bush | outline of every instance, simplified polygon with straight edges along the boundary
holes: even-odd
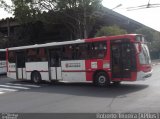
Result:
[[[123,29],[122,30],[119,26],[115,25],[112,25],[114,26],[105,26],[103,27],[96,33],[95,37],[106,36],[116,35],[127,34],[127,31]]]

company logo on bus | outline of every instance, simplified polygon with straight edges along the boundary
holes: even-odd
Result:
[[[66,63],[66,66],[65,64],[66,68],[75,67],[80,67],[81,66],[80,63]]]

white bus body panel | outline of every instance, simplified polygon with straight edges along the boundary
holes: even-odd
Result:
[[[61,62],[62,66],[62,75],[63,81],[78,82],[86,82],[86,78],[85,65],[85,60],[76,60],[74,61],[63,61]]]
[[[62,81],[62,68],[61,67],[57,67],[57,79],[61,79]]]
[[[6,61],[0,61],[0,74],[6,74],[7,72]]]
[[[56,79],[56,74],[55,71],[56,73],[56,68],[54,67],[50,67],[51,73],[51,79]]]
[[[22,72],[23,74],[23,69],[21,68],[17,68],[18,79],[23,79],[23,75]]]
[[[38,71],[41,75],[42,80],[49,80],[48,64],[48,63],[49,62],[27,62],[26,65],[27,79],[30,80],[31,78],[31,72],[36,71]]]
[[[151,72],[146,72],[146,73],[142,71],[138,72],[137,73],[137,81],[144,80],[145,80],[152,75],[152,71],[154,70],[149,71]]]
[[[26,68],[23,68],[23,78],[26,79],[27,79],[26,70]]]
[[[14,63],[9,63],[8,61],[8,68],[7,77],[15,79],[17,78],[16,75],[16,64]]]
[[[50,67],[51,73],[51,79],[62,80],[62,71],[61,67]]]
[[[17,69],[18,73],[17,71],[18,77],[18,79],[27,79],[26,74],[26,68],[19,68]]]

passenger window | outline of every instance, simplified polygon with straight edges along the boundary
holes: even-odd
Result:
[[[45,49],[46,48],[40,48],[38,49],[29,49],[27,52],[27,62],[34,62],[47,61],[47,53]]]
[[[65,60],[72,60],[73,58],[73,52],[74,48],[73,50],[73,45],[65,45],[67,46],[63,46],[63,57],[61,57]]]
[[[16,56],[14,51],[9,51],[9,62],[11,63],[15,63],[16,61]]]
[[[92,50],[92,54],[91,58],[104,58],[107,50],[106,44],[107,46],[106,42],[102,41],[104,42],[96,42],[92,43],[91,50]]]
[[[75,59],[87,59],[88,57],[88,44],[79,44],[75,46]]]

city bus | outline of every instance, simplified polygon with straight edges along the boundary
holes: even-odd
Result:
[[[0,75],[8,73],[7,72],[6,59],[6,49],[0,49]]]
[[[25,79],[26,80],[30,80],[38,84],[43,80],[53,82],[61,81],[68,82],[91,82],[98,86],[107,86],[111,83],[119,84],[122,81],[134,81],[143,80],[151,76],[152,72],[151,62],[150,57],[149,51],[144,38],[143,35],[135,34],[124,34],[126,35],[111,36],[107,36],[94,38],[74,40],[73,41],[55,42],[43,44],[38,44],[34,45],[17,47],[7,48],[7,76],[14,79],[21,80]]]

